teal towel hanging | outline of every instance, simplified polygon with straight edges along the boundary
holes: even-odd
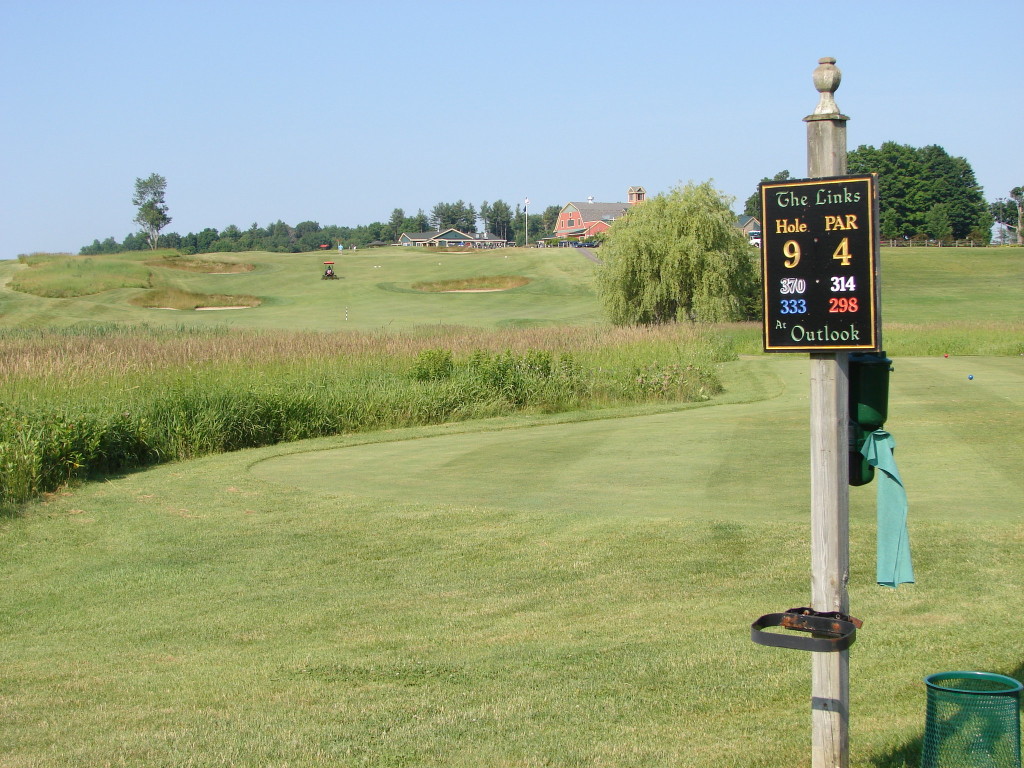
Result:
[[[876,579],[878,584],[895,588],[902,583],[914,583],[907,522],[908,510],[907,496],[893,456],[895,442],[889,432],[879,429],[867,435],[861,452],[870,464],[880,472],[877,478],[877,556]]]

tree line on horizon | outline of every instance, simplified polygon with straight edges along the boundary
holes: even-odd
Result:
[[[847,165],[849,174],[877,173],[879,177],[880,217],[879,227],[882,240],[936,241],[947,242],[967,239],[986,244],[990,243],[992,226],[996,221],[1017,230],[1018,223],[1020,188],[1010,191],[1010,202],[1003,199],[990,203],[985,200],[971,165],[965,158],[950,156],[942,146],[932,145],[918,148],[889,141],[878,147],[863,145],[849,152]],[[743,212],[761,221],[760,193],[756,191],[746,201]],[[771,177],[762,178],[762,182],[783,182],[793,178],[787,169]]]
[[[80,255],[92,255],[161,247],[175,249],[184,254],[242,251],[301,252],[331,249],[341,246],[352,248],[396,242],[403,232],[414,233],[455,228],[470,235],[482,230],[518,245],[553,235],[560,207],[554,204],[538,214],[529,214],[517,203],[514,208],[503,200],[483,201],[478,208],[461,200],[437,203],[427,215],[421,208],[411,217],[401,208],[394,208],[387,222],[378,221],[354,227],[321,224],[306,220],[292,226],[280,220],[261,228],[256,222],[244,231],[232,224],[222,230],[209,227],[195,234],[160,233],[171,221],[164,198],[166,179],[155,173],[146,179],[137,179],[133,201],[139,210],[134,220],[142,229],[117,242],[112,236],[80,248]],[[1020,186],[1010,191],[1009,197],[986,203],[970,163],[964,158],[951,156],[938,144],[918,148],[889,141],[877,148],[864,144],[848,153],[849,174],[879,173],[880,201],[880,235],[885,240],[931,241],[946,242],[967,239],[984,244],[990,243],[992,225],[997,222],[1014,232],[1014,238],[1020,245],[1024,192]],[[758,190],[745,201],[743,213],[762,221]],[[761,181],[785,181],[792,178],[787,169]]]
[[[478,222],[484,231],[520,245],[526,244],[527,230],[531,240],[552,236],[560,208],[554,204],[538,214],[528,214],[518,203],[514,208],[503,200],[485,201],[478,208],[461,200],[437,203],[428,214],[421,209],[409,217],[402,208],[394,208],[387,222],[378,221],[353,227],[332,225],[322,226],[317,221],[303,221],[293,226],[279,220],[263,227],[254,222],[246,231],[232,224],[221,230],[212,227],[182,235],[175,232],[159,233],[160,225],[171,222],[162,196],[167,182],[156,173],[147,178],[136,180],[136,193],[132,202],[140,208],[135,220],[143,227],[141,231],[129,234],[121,241],[109,237],[80,248],[80,255],[96,255],[157,248],[175,249],[186,255],[223,252],[260,251],[293,253],[333,249],[340,245],[347,249],[395,243],[402,233],[417,233],[454,228],[469,234],[478,232]]]

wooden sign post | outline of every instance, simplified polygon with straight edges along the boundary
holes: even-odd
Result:
[[[848,430],[849,350],[876,350],[881,346],[877,250],[877,184],[874,176],[846,176],[846,116],[840,114],[833,96],[842,78],[833,58],[821,58],[813,76],[821,100],[807,121],[808,180],[762,183],[762,273],[764,285],[764,345],[767,352],[808,352],[811,366],[810,415],[811,530],[812,575],[810,608],[818,612],[838,612],[848,616],[849,540]],[[849,651],[812,652],[812,768],[848,768]]]
[[[848,352],[811,353],[811,544],[812,552],[811,608],[850,614],[847,587],[849,573],[848,422]],[[849,654],[848,650],[833,654],[812,653],[812,768],[848,768],[849,693]],[[842,80],[834,58],[822,58],[813,74],[814,84],[821,96],[813,114],[807,117],[808,177],[839,176],[847,171],[846,116],[840,114],[833,95]]]

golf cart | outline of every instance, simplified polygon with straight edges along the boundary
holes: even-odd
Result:
[[[325,280],[332,279],[339,279],[333,268],[334,263],[332,260],[323,262],[325,266],[325,270],[321,278]]]

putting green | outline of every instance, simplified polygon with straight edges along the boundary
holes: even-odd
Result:
[[[808,361],[803,355],[756,358],[739,362],[745,375],[772,373],[784,384],[771,399],[642,416],[467,433],[280,455],[255,464],[251,471],[263,479],[314,492],[376,500],[384,505],[452,503],[521,511],[560,510],[592,515],[690,516],[704,519],[781,518],[806,519],[808,495]],[[897,441],[897,461],[911,500],[912,512],[933,519],[956,519],[968,514],[988,519],[1018,516],[1024,489],[1021,429],[1024,424],[1024,361],[1016,358],[912,358],[895,361],[888,428]],[[874,485],[851,490],[851,508],[856,516],[874,514]]]

